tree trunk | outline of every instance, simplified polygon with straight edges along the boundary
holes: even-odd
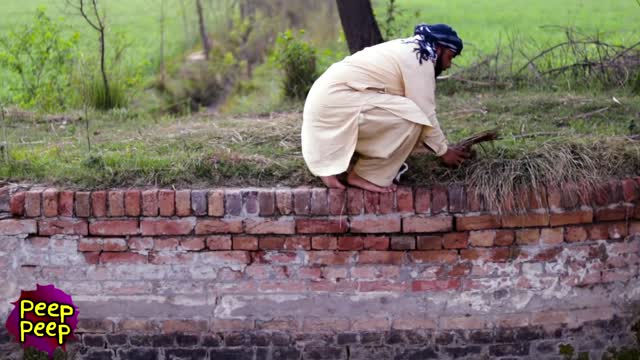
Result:
[[[205,58],[206,60],[210,60],[209,59],[211,48],[211,44],[209,40],[205,25],[204,18],[203,10],[201,0],[196,0],[196,4],[199,21],[199,26],[203,47]]]
[[[384,41],[374,16],[370,0],[336,0],[341,21],[349,49],[352,54],[365,48],[371,46],[378,44]]]
[[[104,85],[107,102],[109,107],[112,105],[112,101],[111,97],[110,90],[105,67],[105,31],[104,27],[101,27],[100,34],[100,54],[101,58],[100,64],[103,81],[103,85]]]

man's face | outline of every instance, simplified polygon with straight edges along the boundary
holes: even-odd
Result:
[[[448,48],[441,46],[439,46],[436,51],[437,51],[437,58],[435,66],[435,77],[439,76],[442,72],[450,68],[452,63],[452,61],[455,56],[456,55],[454,51]]]

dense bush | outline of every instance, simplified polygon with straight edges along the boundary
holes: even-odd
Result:
[[[284,77],[282,83],[282,87],[285,97],[289,99],[304,99],[316,78],[317,78],[316,63],[316,49],[306,42],[294,36],[290,30],[280,34],[276,42],[275,59],[278,65],[284,72]],[[304,34],[301,30],[300,35]]]

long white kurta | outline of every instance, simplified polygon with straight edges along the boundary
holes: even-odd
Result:
[[[441,130],[436,116],[434,64],[430,61],[419,62],[414,50],[418,45],[397,39],[364,49],[331,66],[312,86],[305,103],[301,136],[303,157],[311,172],[317,176],[327,176],[339,174],[347,170],[351,159],[355,152],[365,158],[360,166],[356,163],[355,170],[359,175],[376,184],[383,186],[389,185],[401,165],[419,139],[441,156],[447,151],[447,142]],[[380,161],[380,174],[375,173],[376,159]]]

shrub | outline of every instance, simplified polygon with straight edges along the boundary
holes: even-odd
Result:
[[[316,64],[316,49],[304,41],[293,36],[290,30],[280,34],[276,42],[275,60],[277,64],[284,72],[284,76],[282,84],[284,95],[287,99],[301,100],[305,98],[314,81],[317,77]],[[304,31],[300,31],[301,36]]]

